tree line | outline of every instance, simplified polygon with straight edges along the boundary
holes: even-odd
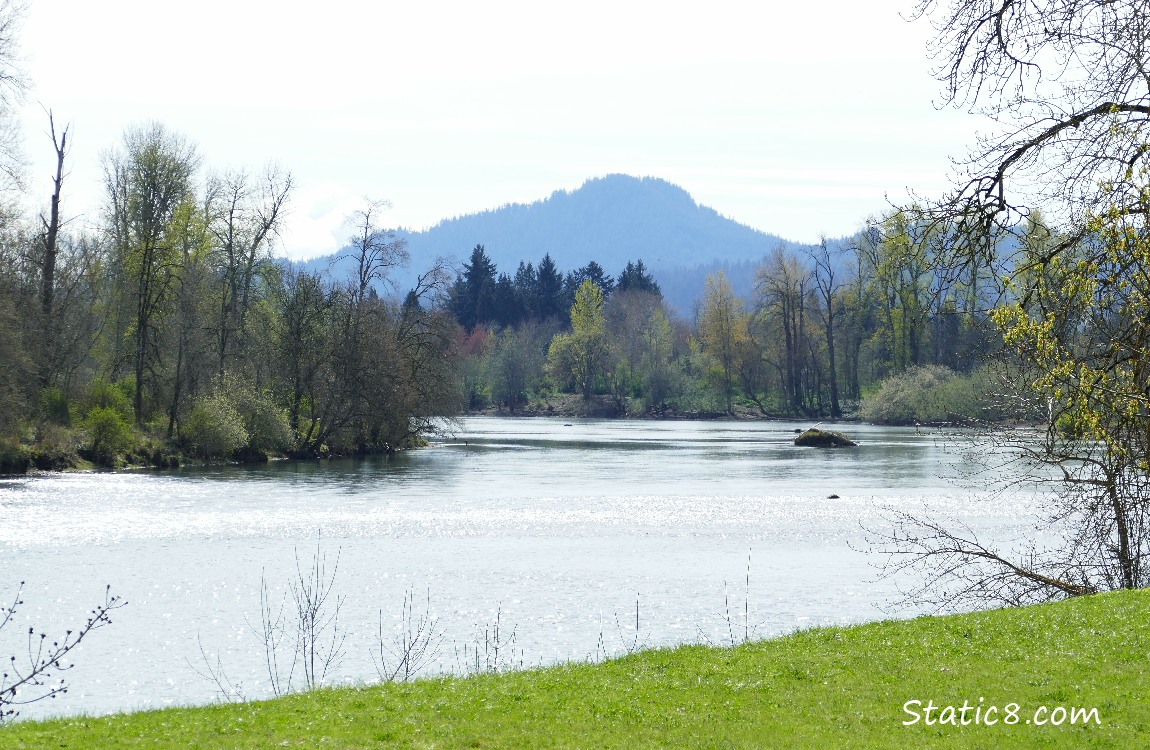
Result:
[[[662,300],[658,284],[641,260],[628,262],[615,280],[595,261],[563,275],[546,254],[537,266],[521,262],[514,275],[499,272],[481,245],[476,247],[449,290],[447,306],[464,331],[464,392],[472,410],[492,406],[514,412],[565,393],[609,401],[615,414],[732,413],[743,409],[770,416],[837,417],[857,412],[861,400],[889,377],[929,365],[966,375],[982,366],[996,342],[988,316],[995,292],[986,268],[965,276],[948,273],[940,262],[960,237],[923,222],[914,211],[897,210],[844,241],[824,242],[803,252],[777,247],[754,271],[754,294],[748,299],[735,294],[724,270],[709,276],[691,317],[680,316]],[[960,404],[970,413],[978,404]]]
[[[275,453],[306,456],[397,450],[418,441],[438,417],[456,413],[459,394],[454,376],[455,322],[440,303],[446,277],[439,263],[424,273],[402,303],[386,291],[391,269],[410,261],[403,241],[379,225],[381,205],[369,205],[350,218],[354,231],[343,254],[355,271],[348,280],[308,271],[273,257],[292,191],[292,175],[277,168],[207,172],[195,144],[155,122],[127,129],[121,144],[103,155],[104,206],[97,225],[71,231],[61,202],[69,133],[52,125],[58,167],[49,210],[35,222],[20,212],[13,192],[0,215],[0,434],[6,468],[67,466],[80,458],[107,466],[126,460],[165,465],[184,455],[250,458]]]

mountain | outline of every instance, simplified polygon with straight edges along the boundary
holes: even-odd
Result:
[[[397,231],[407,239],[413,267],[395,282],[402,286],[436,257],[450,258],[460,266],[477,244],[482,244],[499,271],[513,275],[520,261],[537,263],[547,252],[564,273],[595,261],[616,276],[628,262],[642,259],[663,288],[666,301],[686,315],[702,292],[704,276],[721,267],[727,268],[736,292],[748,296],[753,283],[753,267],[778,245],[799,249],[801,245],[741,224],[697,203],[684,189],[659,178],[614,174],[589,180],[574,191],[557,191],[545,199],[528,204],[512,204],[475,214],[448,219],[423,232]],[[308,266],[327,267],[331,258],[311,261]]]

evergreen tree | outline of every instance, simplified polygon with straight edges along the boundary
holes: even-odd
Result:
[[[569,307],[564,292],[563,276],[556,266],[550,255],[546,254],[537,269],[535,286],[536,312],[538,319],[543,320],[554,318],[562,320],[567,319]]]
[[[525,318],[539,318],[538,277],[533,264],[520,261],[519,265],[513,280],[513,284],[523,309]]]
[[[596,261],[590,261],[587,265],[568,274],[565,280],[565,294],[569,303],[574,304],[576,293],[585,281],[590,281],[601,289],[605,300],[615,288],[614,279],[605,273],[604,269]]]
[[[469,263],[464,264],[463,273],[459,275],[451,289],[448,307],[465,330],[471,330],[476,324],[490,322],[495,319],[495,301],[496,269],[495,265],[486,254],[484,245],[477,245],[472,252]]]
[[[642,260],[640,259],[635,263],[629,261],[618,279],[615,289],[619,291],[631,290],[651,292],[662,297],[661,290],[658,284],[647,270]]]
[[[506,274],[500,274],[493,289],[492,304],[493,321],[502,327],[517,326],[525,316],[524,305],[510,277]]]

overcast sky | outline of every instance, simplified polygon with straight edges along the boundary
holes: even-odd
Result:
[[[344,242],[344,218],[368,198],[392,201],[386,223],[420,230],[452,216],[540,198],[608,172],[660,177],[683,186],[699,202],[741,222],[800,242],[849,233],[911,189],[930,196],[945,188],[950,161],[971,143],[978,123],[965,113],[933,108],[938,90],[923,49],[931,27],[899,17],[911,10],[911,0],[833,0],[816,4],[714,1],[706,4],[590,0],[566,5],[528,1],[371,3],[332,0],[323,3],[204,0],[166,4],[153,0],[31,0],[21,39],[34,86],[24,115],[24,137],[38,199],[46,202],[52,157],[42,105],[70,124],[72,148],[64,211],[94,223],[101,207],[100,154],[118,143],[125,127],[154,119],[194,141],[210,169],[259,168],[271,161],[294,173],[296,187],[281,250],[297,258],[331,252]]]

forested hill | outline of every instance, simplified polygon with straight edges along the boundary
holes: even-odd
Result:
[[[616,174],[589,180],[576,191],[555,191],[550,197],[530,204],[513,204],[471,215],[445,220],[427,231],[408,235],[412,250],[422,254],[466,256],[476,243],[484,244],[489,256],[502,268],[509,266],[512,272],[520,260],[534,261],[549,252],[560,268],[577,268],[593,259],[608,268],[641,257],[650,268],[686,266],[722,259],[733,261],[759,259],[782,240],[723,217],[711,208],[698,205],[685,190],[664,180]]]
[[[779,244],[794,250],[801,246],[736,222],[697,202],[684,189],[658,178],[614,174],[589,180],[574,191],[556,191],[548,198],[528,204],[513,204],[471,215],[448,219],[423,232],[399,231],[408,241],[413,267],[397,281],[403,287],[409,274],[422,269],[437,257],[446,257],[461,265],[476,245],[482,244],[499,271],[513,275],[520,261],[536,263],[548,252],[560,270],[566,273],[596,260],[609,274],[618,275],[627,261],[642,259],[660,284],[668,302],[686,314],[701,293],[705,276],[722,265],[729,269],[735,291],[749,295],[752,280],[749,271]],[[326,265],[326,258],[311,263]]]

